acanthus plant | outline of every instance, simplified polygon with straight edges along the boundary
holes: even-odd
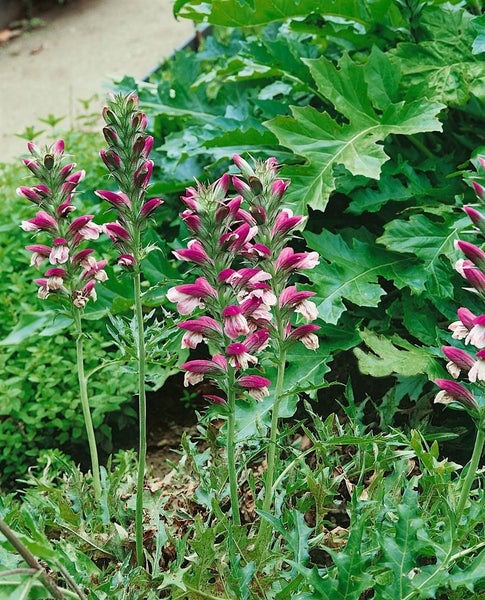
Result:
[[[477,315],[464,306],[457,310],[458,320],[449,325],[453,339],[462,343],[461,348],[457,345],[443,346],[442,350],[448,361],[446,368],[453,379],[436,379],[436,383],[441,389],[434,402],[443,404],[466,411],[473,420],[476,428],[476,436],[471,460],[464,471],[460,494],[455,507],[456,524],[459,525],[467,502],[472,484],[475,479],[485,443],[485,312]],[[485,301],[485,252],[478,246],[466,241],[458,240],[455,247],[462,252],[465,258],[459,259],[455,265],[456,270],[467,282],[469,290]],[[474,225],[475,232],[485,236],[485,215],[471,205],[463,208]],[[485,198],[485,189],[480,183],[473,181],[473,186],[479,199],[483,202]],[[479,157],[477,161],[479,170],[485,173],[485,158]],[[466,381],[466,386],[456,380],[461,377]]]
[[[24,231],[34,233],[40,242],[25,247],[32,253],[30,264],[38,269],[44,268],[44,264],[49,265],[42,277],[35,280],[39,298],[55,297],[73,320],[76,340],[77,366],[81,402],[88,440],[91,460],[94,492],[97,499],[101,497],[101,488],[98,455],[88,398],[87,379],[85,375],[82,318],[83,310],[88,302],[96,300],[96,284],[107,280],[104,268],[107,264],[106,260],[97,261],[94,257],[94,249],[83,247],[85,241],[97,240],[102,228],[94,223],[92,215],[72,216],[76,208],[71,202],[77,186],[84,176],[84,170],[75,171],[75,164],[65,160],[63,139],[42,150],[31,141],[28,147],[32,157],[23,159],[24,163],[39,182],[32,187],[20,186],[16,192],[37,206],[36,216],[22,222],[21,227]]]
[[[117,263],[132,276],[134,293],[134,324],[137,365],[139,405],[139,441],[136,509],[136,557],[138,565],[142,565],[144,560],[143,537],[143,495],[147,445],[146,426],[146,362],[145,329],[143,311],[142,282],[142,261],[154,247],[144,243],[143,234],[150,216],[164,202],[159,198],[146,199],[147,192],[154,164],[148,157],[153,146],[154,138],[146,133],[147,120],[146,115],[138,109],[138,97],[134,94],[119,94],[109,96],[107,104],[102,111],[106,126],[102,129],[109,149],[100,151],[101,157],[118,187],[118,191],[106,190],[99,190],[95,193],[117,211],[117,220],[103,225],[103,230],[109,237],[119,251]]]
[[[308,291],[299,291],[291,280],[295,273],[313,268],[320,261],[317,252],[296,252],[289,244],[296,230],[304,225],[305,217],[293,215],[291,208],[282,208],[284,195],[289,183],[277,177],[278,165],[274,158],[252,165],[236,154],[233,160],[243,175],[231,177],[237,195],[227,196],[231,178],[227,173],[213,184],[190,187],[181,199],[186,209],[180,214],[192,236],[186,248],[173,251],[177,258],[195,265],[200,274],[193,282],[171,288],[167,295],[184,317],[198,310],[198,316],[179,323],[184,332],[181,347],[195,349],[201,341],[207,343],[211,358],[190,360],[180,366],[185,372],[185,385],[196,384],[206,377],[216,385],[219,391],[206,397],[211,401],[221,405],[227,417],[226,443],[231,511],[234,524],[240,525],[236,461],[235,426],[236,399],[249,395],[260,401],[273,392],[272,418],[267,449],[267,463],[262,510],[269,513],[272,507],[274,474],[277,458],[277,441],[280,405],[285,391],[285,370],[287,349],[299,341],[312,351],[318,347],[317,325],[310,323],[318,317],[315,304],[309,300],[315,293]],[[268,360],[275,364],[277,371],[276,381],[266,378],[264,367]],[[308,323],[295,324],[294,313],[300,313]],[[259,540],[265,540],[265,527],[263,523]]]

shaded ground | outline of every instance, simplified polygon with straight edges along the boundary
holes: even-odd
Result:
[[[172,14],[172,3],[168,0],[70,0],[67,4],[59,5],[52,0],[42,7],[35,16],[43,20],[44,25],[0,44],[0,162],[11,160],[24,152],[25,141],[14,135],[35,124],[38,130],[46,126],[36,120],[51,114],[65,117],[58,126],[61,130],[75,125],[77,116],[84,112],[79,99],[87,99],[97,95],[98,99],[92,101],[90,110],[99,111],[102,105],[106,87],[111,79],[125,75],[142,78],[155,67],[177,47],[192,37],[194,31],[192,23],[186,20],[176,21]]]

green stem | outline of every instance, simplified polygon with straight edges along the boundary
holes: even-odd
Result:
[[[277,441],[278,432],[279,412],[283,389],[286,357],[286,351],[282,350],[278,366],[277,379],[274,395],[274,402],[272,410],[272,415],[269,444],[267,456],[267,468],[265,482],[265,496],[263,502],[262,508],[264,512],[270,513],[273,501],[273,485],[275,473]],[[270,523],[264,519],[262,519],[258,536],[258,543],[264,545],[268,544],[266,538],[268,534]]]
[[[484,424],[482,421],[478,427],[473,451],[471,459],[468,465],[466,474],[463,481],[460,497],[455,511],[456,525],[459,526],[465,505],[469,497],[469,493],[472,485],[475,478],[479,463],[483,450],[485,442],[485,433]]]
[[[135,522],[136,530],[136,556],[138,566],[143,566],[144,558],[143,533],[143,494],[146,463],[147,440],[146,431],[146,401],[145,378],[146,358],[145,353],[144,326],[141,293],[141,275],[138,267],[134,275],[134,309],[137,328],[137,335],[138,377],[139,413],[139,443],[137,488],[136,499],[136,518]]]
[[[73,315],[75,327],[76,337],[77,368],[81,403],[86,429],[91,460],[93,483],[95,497],[98,502],[101,497],[101,487],[98,455],[94,430],[89,403],[87,385],[87,379],[84,368],[84,359],[83,336],[81,317],[81,312],[73,307]]]
[[[0,531],[31,568],[40,574],[40,579],[46,589],[52,596],[55,600],[65,600],[65,597],[63,593],[57,586],[48,574],[44,570],[35,557],[25,545],[20,540],[5,522],[0,518]]]
[[[232,371],[228,387],[228,403],[229,413],[227,423],[227,453],[228,473],[230,494],[231,510],[234,524],[238,526],[241,525],[238,496],[237,475],[235,459],[235,404],[234,381],[234,374]]]

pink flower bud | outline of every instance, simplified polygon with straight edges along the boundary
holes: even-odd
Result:
[[[123,267],[129,268],[133,266],[136,262],[136,261],[133,255],[129,254],[122,254],[118,257],[117,262],[117,264]]]
[[[478,228],[481,233],[485,236],[485,216],[477,210],[471,207],[467,206],[463,208],[475,226]]]
[[[121,167],[122,163],[121,159],[118,154],[111,150],[101,150],[99,154],[107,168],[111,171],[117,170]]]
[[[473,268],[468,267],[463,269],[464,275],[466,279],[480,294],[485,295],[485,276],[482,271],[477,268],[471,267]]]
[[[213,186],[213,193],[215,199],[223,199],[227,193],[229,186],[230,181],[230,177],[228,174],[224,174],[219,180],[217,180]]]
[[[133,176],[133,181],[137,187],[146,188],[148,185],[152,174],[154,162],[150,160],[146,160],[143,165],[136,170]]]
[[[40,204],[42,201],[42,197],[35,189],[24,186],[21,186],[16,189],[16,194],[36,204]]]
[[[434,401],[436,403],[449,404],[455,402],[459,403],[468,410],[474,412],[479,410],[479,407],[471,393],[462,385],[454,381],[442,379],[436,379],[435,382],[437,386],[441,388],[442,391],[437,395]]]
[[[23,158],[22,161],[27,168],[35,175],[37,176],[41,173],[42,169],[41,165],[40,164],[37,160],[33,159]]]
[[[457,240],[455,243],[455,247],[463,252],[466,257],[475,265],[481,269],[485,269],[485,252],[475,245],[465,241]]]
[[[31,154],[35,156],[38,156],[40,153],[41,152],[39,147],[32,141],[29,141],[27,144],[28,149]]]
[[[127,241],[131,239],[130,233],[121,225],[117,222],[102,224],[102,229],[110,239],[114,242],[118,242]]]
[[[112,127],[106,126],[105,126],[102,131],[105,139],[108,144],[109,145],[113,145],[119,147],[120,145],[120,141],[119,137],[116,132]]]
[[[245,182],[236,176],[235,175],[232,179],[233,186],[238,194],[239,194],[246,200],[251,200],[253,197],[253,193],[249,185]]]
[[[94,193],[100,198],[108,202],[117,208],[126,208],[131,209],[131,203],[128,197],[125,193],[121,192],[115,192],[108,190],[96,190]]]
[[[255,173],[253,169],[246,160],[245,160],[239,155],[234,153],[233,157],[233,161],[235,164],[241,171],[245,177],[248,177],[255,176]]]
[[[163,202],[163,200],[159,198],[154,198],[149,200],[144,203],[140,210],[140,215],[146,218],[160,206]]]
[[[55,143],[52,148],[52,152],[55,154],[61,155],[64,153],[65,147],[64,140],[60,139],[55,142]]]
[[[485,198],[485,189],[482,185],[478,183],[473,181],[472,184],[478,197],[481,199],[479,200],[484,200]]]

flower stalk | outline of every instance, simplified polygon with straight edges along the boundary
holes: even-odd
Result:
[[[82,322],[82,314],[88,302],[97,300],[95,288],[98,282],[106,281],[105,260],[95,261],[92,248],[82,248],[84,241],[98,239],[101,228],[94,223],[92,215],[84,215],[71,219],[71,213],[77,208],[71,203],[78,184],[84,177],[84,171],[73,172],[75,163],[64,164],[64,141],[58,140],[55,144],[42,150],[30,141],[28,145],[32,158],[22,160],[39,182],[32,187],[20,186],[17,190],[18,195],[35,204],[38,209],[36,216],[21,223],[22,230],[45,238],[46,243],[36,243],[25,248],[32,253],[30,264],[39,270],[46,261],[50,265],[42,277],[35,280],[38,287],[38,297],[44,300],[50,297],[56,300],[73,320],[75,332],[77,356],[77,367],[80,398],[89,446],[95,499],[100,500],[101,488],[98,455],[87,390],[87,379],[85,375]]]
[[[466,468],[466,472],[463,476],[462,481],[462,485],[459,499],[455,511],[456,526],[459,526],[470,492],[471,488],[476,476],[479,464],[483,451],[485,443],[485,424],[483,422],[477,425],[477,431],[472,456],[469,463]]]
[[[77,361],[77,369],[79,385],[81,403],[85,424],[91,461],[94,493],[96,500],[99,501],[101,497],[101,486],[98,455],[93,424],[90,410],[86,376],[84,366],[84,346],[83,342],[84,336],[80,311],[73,311],[75,329]]]
[[[138,97],[134,94],[109,95],[107,106],[103,109],[103,115],[106,125],[102,131],[109,148],[99,153],[120,191],[99,190],[95,193],[103,200],[107,201],[117,213],[117,221],[104,224],[103,229],[119,251],[118,265],[133,277],[134,305],[133,309],[136,333],[134,341],[136,348],[139,409],[139,442],[135,526],[136,550],[136,559],[139,566],[144,565],[143,528],[143,496],[147,446],[146,419],[146,351],[142,295],[141,286],[142,274],[141,265],[143,260],[153,248],[143,245],[143,232],[151,215],[163,201],[159,197],[145,200],[154,164],[148,157],[153,146],[153,137],[146,134],[147,118],[138,108]]]

